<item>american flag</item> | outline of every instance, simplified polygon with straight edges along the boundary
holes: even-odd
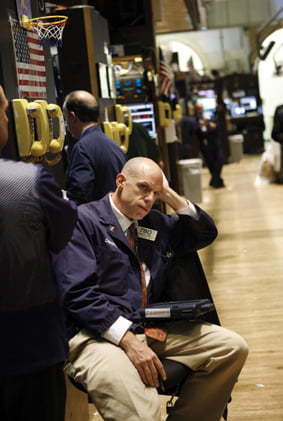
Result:
[[[16,61],[16,68],[18,81],[19,95],[22,98],[46,98],[46,75],[45,58],[43,48],[39,43],[37,34],[31,31],[29,31],[21,27],[17,21],[13,20],[11,23]]]
[[[172,86],[172,84],[170,68],[167,64],[164,58],[161,48],[159,48],[159,91],[160,95],[164,95],[167,97],[169,97]]]

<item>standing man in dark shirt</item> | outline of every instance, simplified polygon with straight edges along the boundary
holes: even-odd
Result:
[[[66,173],[66,188],[68,197],[73,200],[78,204],[84,203],[100,199],[107,193],[115,190],[115,177],[120,171],[126,161],[126,157],[119,145],[104,134],[101,128],[98,124],[99,112],[99,106],[94,96],[86,91],[78,90],[72,92],[66,96],[63,107],[68,129],[74,138],[78,140],[73,147]]]
[[[195,115],[193,123],[194,127],[194,131],[199,141],[199,145],[202,155],[211,175],[210,183],[209,183],[211,187],[218,188],[225,187],[224,182],[221,176],[222,169],[224,162],[224,155],[219,141],[217,124],[213,121],[205,119],[203,115],[203,105],[200,103],[195,103]]]
[[[76,221],[76,204],[63,199],[61,190],[47,170],[40,164],[36,164],[0,159],[0,265],[1,269],[0,286],[0,320],[2,341],[0,349],[0,421],[64,421],[66,395],[63,364],[68,354],[68,346],[65,336],[64,319],[58,293],[58,288],[50,258],[50,252],[57,253],[63,248],[70,238]],[[0,84],[0,149],[4,147],[8,137],[7,116],[8,102]]]

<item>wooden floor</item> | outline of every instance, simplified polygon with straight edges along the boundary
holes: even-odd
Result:
[[[283,334],[282,322],[283,316],[283,260],[282,256],[283,240],[283,220],[281,207],[283,203],[283,185],[273,184],[258,187],[254,186],[260,163],[260,156],[246,156],[238,163],[230,164],[224,167],[223,175],[227,188],[215,191],[206,188],[205,183],[202,207],[214,217],[219,231],[219,236],[212,245],[203,250],[200,254],[220,316],[223,325],[241,334],[249,344],[250,354],[232,396],[232,402],[229,406],[229,421],[283,421]]]
[[[271,184],[260,186],[255,186],[256,177],[258,173],[261,156],[245,156],[240,162],[226,165],[223,170],[223,177],[226,185],[224,189],[214,190],[208,187],[209,174],[205,168],[202,175],[203,197],[200,206],[214,217],[220,234],[213,244],[201,251],[200,255],[220,317],[223,326],[239,332],[249,344],[250,352],[248,359],[232,395],[232,402],[229,406],[229,421],[283,421],[283,242],[283,185]],[[96,421],[101,419],[90,404],[90,421]]]

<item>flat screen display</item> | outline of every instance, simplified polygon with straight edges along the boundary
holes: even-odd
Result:
[[[237,104],[238,105],[231,105],[230,112],[232,117],[237,117],[244,116],[245,114],[245,109],[244,107]]]
[[[252,96],[246,96],[248,97],[244,97],[240,98],[240,105],[245,108],[246,111],[256,111],[257,109],[257,102],[256,97]]]
[[[143,103],[139,104],[126,104],[126,106],[130,109],[132,117],[133,122],[141,123],[147,130],[151,138],[155,139],[156,137],[156,126],[155,119],[154,108],[152,103]]]
[[[202,104],[203,108],[203,114],[205,118],[209,119],[214,117],[215,116],[216,108],[216,99],[215,92],[212,88],[207,90],[202,90],[198,91],[198,93],[197,102]]]
[[[128,77],[123,77],[116,79],[115,83],[117,99],[119,99],[122,103],[143,101],[145,94],[145,90],[142,76],[130,76]]]

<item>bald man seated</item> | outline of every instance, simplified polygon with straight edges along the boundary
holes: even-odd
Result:
[[[217,237],[217,229],[211,217],[188,199],[182,197],[172,189],[158,164],[147,158],[137,157],[129,160],[116,178],[116,189],[100,200],[78,206],[78,222],[70,242],[54,259],[55,269],[60,286],[66,315],[70,353],[65,367],[66,373],[85,387],[104,420],[160,421],[160,402],[157,391],[161,379],[166,381],[166,374],[161,359],[167,358],[182,363],[193,371],[184,382],[179,396],[167,419],[171,421],[219,421],[247,356],[248,351],[247,344],[241,336],[220,326],[200,321],[179,320],[156,324],[155,329],[143,328],[138,312],[142,305],[159,302],[164,295],[166,270],[172,258],[208,246]],[[176,211],[177,216],[167,215],[151,208],[157,198]],[[137,236],[135,248],[130,240],[133,226]]]

